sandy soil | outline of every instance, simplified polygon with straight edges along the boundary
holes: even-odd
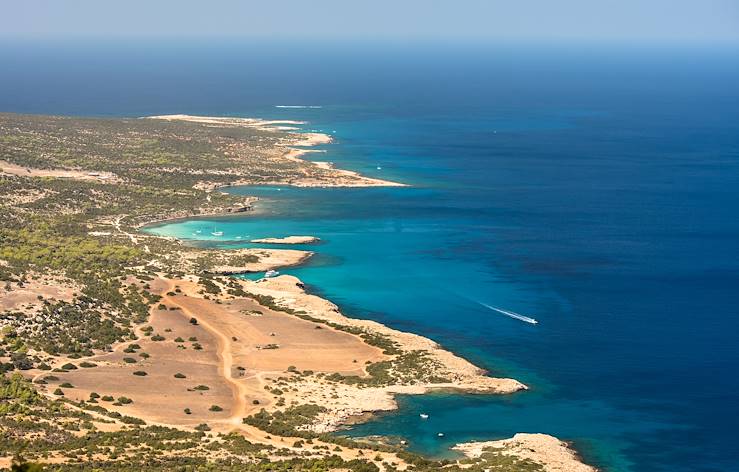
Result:
[[[347,326],[358,327],[387,336],[406,350],[424,350],[445,367],[453,381],[449,384],[440,385],[440,388],[453,387],[474,391],[484,391],[498,393],[510,393],[525,389],[526,386],[513,379],[487,377],[482,369],[444,349],[430,339],[411,333],[395,330],[374,321],[349,318],[342,315],[336,305],[320,297],[306,293],[300,280],[294,276],[283,275],[258,281],[242,281],[246,290],[253,293],[274,297],[278,303],[297,311],[302,311],[317,318]]]
[[[488,448],[499,450],[504,454],[530,459],[535,462],[542,464],[547,472],[596,472],[595,468],[581,462],[575,452],[564,442],[553,436],[541,434],[518,433],[512,438],[496,441],[461,443],[452,448],[472,458],[478,457]]]
[[[73,299],[73,294],[79,292],[80,288],[70,280],[55,276],[45,276],[38,274],[31,274],[27,279],[29,280],[21,286],[17,283],[9,283],[4,287],[0,287],[0,311],[20,311],[28,313],[34,312],[43,306],[43,301],[37,298],[41,295],[45,300],[70,301]],[[6,290],[9,286],[10,290]]]
[[[253,243],[281,244],[308,244],[318,242],[319,238],[312,236],[289,236],[281,238],[270,238],[254,239],[249,242]]]
[[[148,338],[143,338],[118,346],[114,352],[86,359],[99,365],[93,368],[81,368],[65,373],[52,373],[61,380],[49,383],[48,391],[52,392],[60,383],[69,382],[76,388],[63,388],[66,397],[78,400],[86,400],[91,392],[116,397],[124,396],[133,399],[134,403],[117,407],[109,403],[98,400],[103,406],[112,410],[138,417],[154,423],[189,426],[221,420],[230,417],[232,406],[232,395],[230,386],[219,373],[220,361],[217,354],[217,339],[203,327],[191,325],[185,315],[178,310],[170,311],[154,309],[149,323],[154,329],[154,333],[164,336],[166,341],[153,341]],[[132,343],[140,344],[141,349],[135,353],[124,353],[122,349]],[[187,341],[193,335],[204,349],[200,350],[193,349],[195,342]],[[222,412],[209,412],[210,405],[217,405],[223,408]],[[205,385],[210,388],[206,391],[191,390],[198,385]],[[140,351],[148,353],[151,357],[145,360],[139,356]],[[145,371],[147,376],[134,376],[133,371]],[[124,358],[135,358],[137,363],[125,363]],[[178,379],[173,376],[177,373],[185,374],[186,379]],[[186,342],[178,343],[173,340],[180,336]],[[192,410],[191,416],[184,413],[185,407]],[[177,345],[182,345],[187,349],[179,349]]]
[[[162,303],[173,310],[153,309],[148,325],[154,328],[153,333],[165,336],[165,341],[153,341],[147,336],[135,341],[151,358],[143,359],[136,353],[124,353],[122,349],[132,343],[119,344],[113,352],[86,359],[98,365],[92,368],[82,368],[65,373],[52,373],[60,379],[50,382],[45,389],[50,393],[63,382],[70,382],[75,388],[63,388],[66,397],[78,400],[88,399],[90,392],[116,397],[125,396],[133,399],[134,403],[117,407],[105,404],[113,410],[139,417],[149,422],[193,427],[205,422],[218,430],[230,430],[246,416],[275,403],[276,397],[264,389],[270,378],[288,375],[288,368],[351,375],[365,375],[364,366],[366,362],[376,362],[386,358],[379,349],[366,344],[359,337],[310,322],[260,306],[252,299],[233,299],[218,303],[199,294],[203,287],[189,280],[158,279],[150,283],[153,292],[163,296]],[[194,350],[195,342],[187,340],[194,335],[203,350]],[[210,405],[219,405],[224,411],[209,412]],[[208,385],[208,391],[192,390],[196,385]],[[145,371],[147,376],[134,376],[133,371]],[[137,359],[137,363],[125,363],[125,357]],[[185,379],[174,378],[175,373],[185,374]],[[191,415],[184,414],[185,408],[191,408]],[[280,346],[276,349],[265,348],[273,344]],[[191,318],[197,318],[197,324],[190,323]],[[47,373],[38,374],[37,378],[46,377]],[[180,336],[185,342],[175,342]]]
[[[42,169],[30,168],[17,165],[0,160],[0,173],[12,175],[31,177],[48,177],[107,182],[119,182],[120,180],[115,174],[108,172],[96,172],[79,170],[63,169]]]

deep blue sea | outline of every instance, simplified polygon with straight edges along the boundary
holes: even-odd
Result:
[[[305,234],[322,238],[307,266],[284,271],[301,277],[311,289],[341,305],[345,313],[427,336],[498,375],[512,376],[529,384],[531,391],[510,396],[436,394],[401,398],[401,409],[350,431],[349,435],[390,434],[406,437],[414,450],[443,457],[454,442],[508,437],[519,431],[549,433],[574,442],[586,460],[608,471],[739,471],[739,341],[739,49],[725,46],[644,45],[364,43],[112,42],[0,43],[0,111],[78,115],[127,116],[182,113],[309,120],[304,129],[330,132],[336,139],[318,158],[371,175],[410,183],[409,188],[341,189],[241,188],[233,191],[262,197],[261,216],[188,221],[156,227],[151,231],[191,239],[195,230],[219,226],[225,237],[193,243],[226,247],[244,246],[234,239]],[[485,303],[539,319],[535,327],[487,309]],[[286,109],[274,105],[316,105],[322,108]],[[419,421],[421,411],[431,415],[429,421]]]

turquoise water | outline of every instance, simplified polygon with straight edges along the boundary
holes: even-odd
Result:
[[[244,238],[310,234],[322,238],[314,258],[303,267],[284,270],[302,278],[312,290],[340,304],[345,313],[426,335],[498,375],[514,376],[532,386],[530,391],[510,396],[430,395],[401,398],[401,409],[352,430],[350,435],[389,434],[407,437],[413,450],[444,456],[450,443],[506,437],[520,431],[551,433],[574,442],[587,460],[610,471],[739,471],[734,438],[739,427],[739,348],[737,342],[739,289],[739,53],[730,49],[550,45],[246,44],[184,44],[0,45],[0,108],[7,111],[134,116],[169,113],[252,116],[310,120],[307,128],[334,132],[338,139],[320,158],[375,176],[405,181],[413,187],[388,189],[232,189],[262,197],[264,215],[215,219],[223,239],[191,241],[196,244],[241,248]],[[214,222],[193,220],[153,228],[154,232],[190,238],[199,227],[208,235]],[[481,302],[535,317],[540,323],[534,327],[482,307]],[[321,109],[276,109],[277,105],[322,105]],[[429,421],[419,421],[420,411],[431,414]]]
[[[305,128],[336,132],[339,142],[326,148],[332,161],[370,174],[412,183],[411,188],[351,189],[236,188],[229,191],[260,196],[263,215],[216,219],[224,238],[205,237],[193,243],[223,247],[250,246],[234,239],[310,234],[321,238],[322,244],[296,247],[317,252],[307,266],[282,271],[301,277],[312,289],[339,304],[346,313],[428,336],[498,375],[513,376],[532,386],[530,391],[507,397],[444,394],[401,398],[401,409],[350,431],[349,435],[392,434],[407,438],[413,450],[441,457],[449,455],[448,447],[461,441],[508,437],[517,432],[546,432],[573,441],[588,460],[612,470],[658,470],[670,455],[695,454],[698,424],[683,411],[714,390],[687,386],[692,377],[703,383],[709,372],[682,369],[699,359],[673,337],[695,344],[720,316],[706,316],[704,328],[676,324],[677,306],[689,311],[700,302],[689,297],[720,294],[731,297],[734,293],[702,281],[717,262],[682,253],[703,247],[704,241],[689,241],[674,231],[696,231],[679,220],[692,210],[664,204],[674,197],[659,194],[670,179],[695,178],[685,162],[646,175],[651,182],[628,182],[622,174],[636,171],[620,159],[622,150],[583,166],[581,155],[566,155],[552,162],[551,155],[570,147],[568,134],[582,143],[585,130],[594,125],[611,138],[625,131],[609,129],[613,117],[579,111],[562,111],[552,116],[504,114],[491,120],[443,117],[369,118],[320,124],[325,117],[356,115],[344,109],[314,111],[314,121]],[[197,229],[208,235],[213,220],[180,222],[153,228],[153,232],[190,239]],[[536,327],[491,311],[481,304],[498,306],[538,318]],[[587,179],[573,183],[560,166],[604,180],[597,185]],[[661,226],[626,227],[653,215],[635,212],[658,212]],[[675,273],[685,256],[697,273]],[[546,147],[546,153],[532,156],[518,146]],[[657,245],[655,232],[674,239]],[[418,419],[421,412],[432,415],[428,422]],[[672,379],[665,383],[665,369],[671,369]],[[676,285],[687,291],[682,295],[673,292]],[[667,446],[662,457],[653,448]],[[735,226],[719,220],[718,227]],[[713,332],[705,341],[717,340]]]

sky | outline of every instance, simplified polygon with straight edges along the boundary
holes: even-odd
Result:
[[[164,37],[168,38],[255,37],[278,39],[430,39],[443,40],[466,39],[512,40],[675,41],[719,41],[739,42],[739,0],[370,0],[107,0],[0,0],[0,37]]]

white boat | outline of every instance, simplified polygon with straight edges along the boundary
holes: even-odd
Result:
[[[238,240],[242,239],[242,236],[236,236],[237,241]]]
[[[223,236],[223,231],[213,231],[211,234],[214,236]]]
[[[444,433],[440,432],[436,434],[438,435],[436,436],[440,437],[444,437]]]
[[[276,276],[280,273],[279,272],[274,270],[269,270],[265,272],[264,277],[264,278],[268,278]]]
[[[424,413],[422,413],[419,415],[421,419],[428,419],[429,417],[429,415]]]
[[[200,230],[196,230],[195,232],[196,234],[200,234],[203,232]]]
[[[376,169],[378,170],[382,170],[382,167],[381,166],[377,166]]]

